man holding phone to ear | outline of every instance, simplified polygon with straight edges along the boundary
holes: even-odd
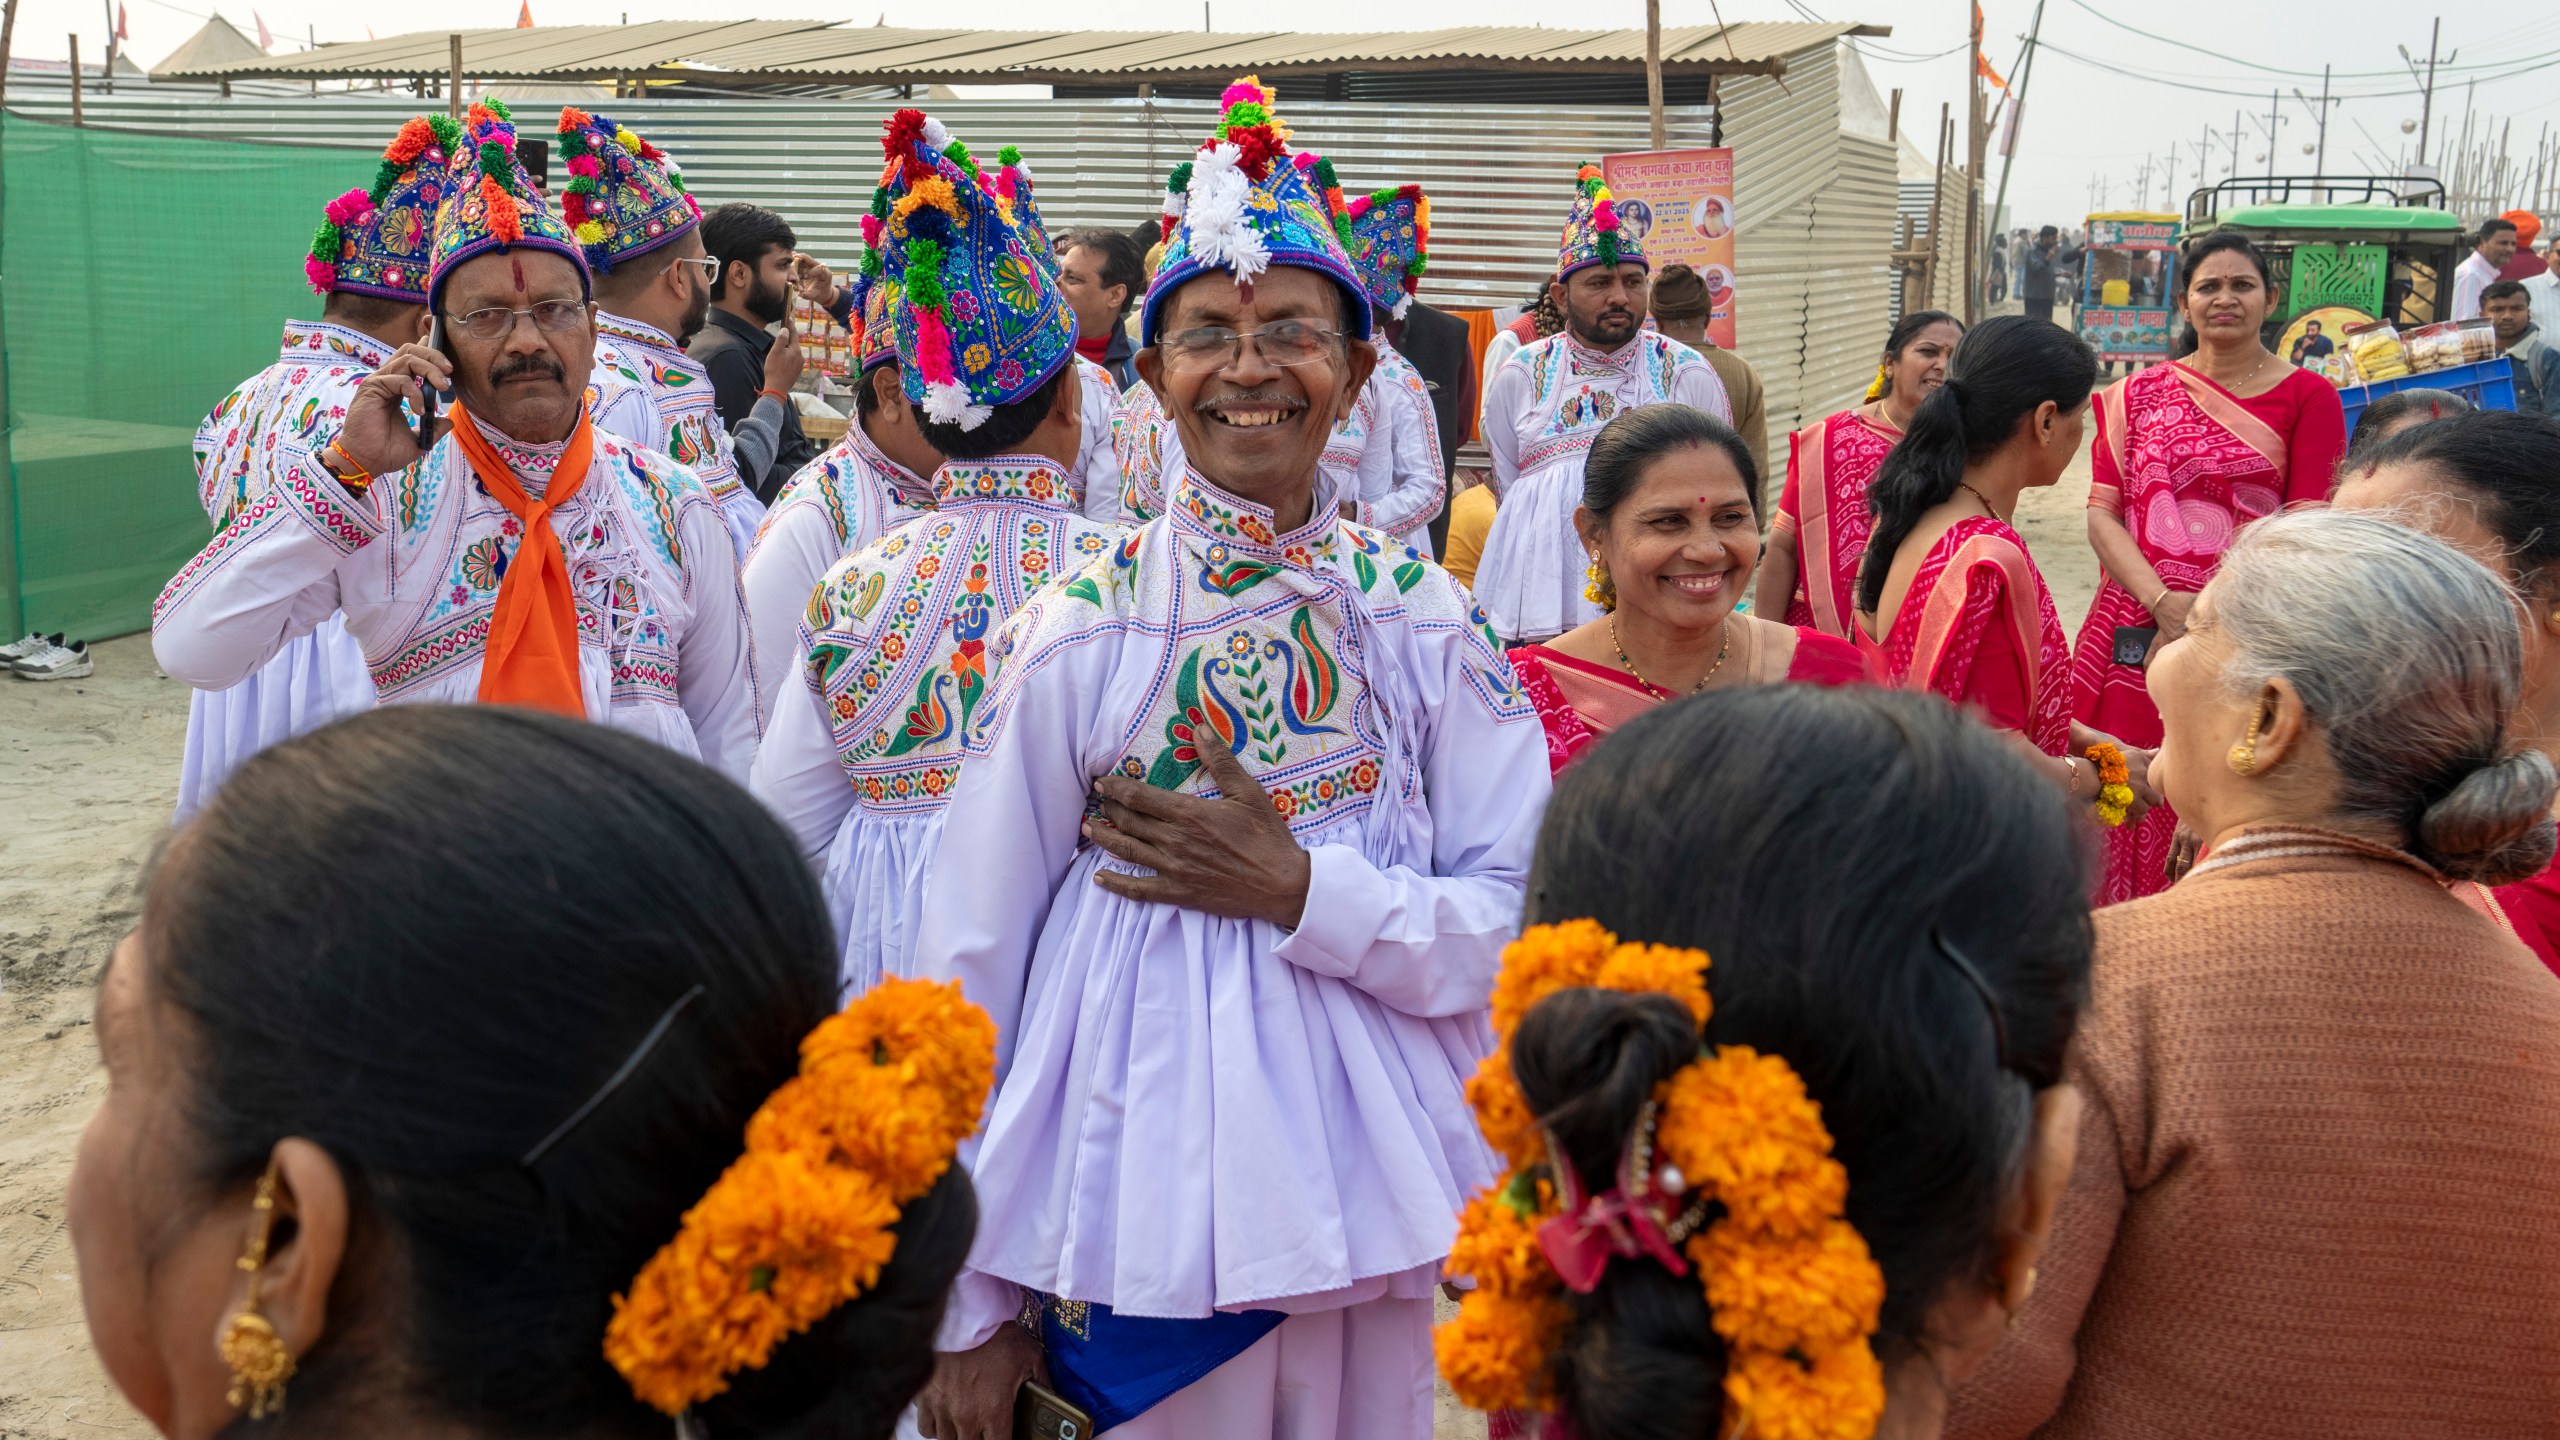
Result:
[[[754,681],[734,550],[711,495],[683,465],[593,426],[584,401],[596,341],[587,267],[578,240],[545,206],[513,154],[514,130],[502,108],[474,104],[462,152],[434,231],[427,293],[442,348],[409,343],[357,387],[340,428],[278,457],[268,491],[248,505],[165,588],[155,610],[154,651],[168,674],[204,689],[230,685],[337,610],[363,651],[379,701],[531,705],[636,731],[745,780],[757,739]],[[422,444],[410,412],[430,413],[432,444]]]

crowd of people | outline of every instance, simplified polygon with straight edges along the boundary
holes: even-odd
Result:
[[[1707,341],[1701,277],[1649,263],[1594,166],[1559,180],[1555,276],[1476,382],[1467,326],[1423,303],[1431,202],[1412,184],[1351,185],[1248,77],[1177,171],[1154,234],[1046,228],[1030,164],[905,108],[885,121],[860,266],[840,283],[769,210],[700,207],[674,158],[602,116],[560,113],[556,197],[524,171],[503,105],[408,123],[305,260],[323,310],[204,421],[200,481],[214,535],[155,611],[160,663],[194,687],[181,815],[97,998],[109,1093],[84,1139],[69,1202],[92,1338],[115,1383],[163,1434],[851,1436],[1424,1440],[1438,1374],[1504,1438],[2542,1434],[2560,1386],[2544,1335],[2560,1301],[2560,771],[2560,425],[2417,391],[2367,409],[2351,449],[2335,392],[2264,349],[2268,267],[2236,234],[2193,246],[2176,297],[2195,351],[2100,389],[2088,349],[2041,317],[1903,316],[1863,401],[1767,445],[1757,376]],[[2100,593],[2073,639],[2013,518],[2087,448]],[[823,451],[800,430],[793,292],[850,332],[854,416]],[[1454,450],[1473,417],[1492,473],[1450,505]]]

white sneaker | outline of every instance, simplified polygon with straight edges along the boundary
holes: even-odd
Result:
[[[0,646],[0,665],[13,665],[17,660],[31,657],[42,652],[48,645],[47,638],[35,632],[29,632],[26,636],[5,646]],[[51,638],[51,643],[60,643],[63,637],[58,634]]]
[[[13,661],[12,671],[21,680],[50,681],[88,677],[94,673],[94,663],[83,641],[75,641],[67,646],[51,643],[40,653]]]

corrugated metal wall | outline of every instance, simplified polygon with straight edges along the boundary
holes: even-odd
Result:
[[[1740,349],[1763,373],[1773,434],[1862,390],[1886,321],[1894,179],[1889,146],[1841,134],[1835,51],[1827,47],[1795,57],[1783,85],[1758,76],[1727,80],[1725,140],[1736,148]],[[1577,162],[1648,144],[1644,112],[1626,107],[1496,105],[1419,107],[1355,102],[1289,102],[1284,88],[1282,110],[1300,143],[1329,156],[1352,191],[1417,181],[1433,196],[1434,260],[1425,298],[1456,308],[1518,303],[1548,273]],[[629,124],[678,157],[705,205],[746,198],[782,211],[800,230],[803,248],[840,265],[860,253],[856,225],[876,174],[879,125],[897,101],[749,99],[616,100],[563,90],[518,104],[529,121],[569,98]],[[1034,169],[1042,212],[1054,231],[1088,223],[1128,228],[1160,212],[1164,175],[1204,137],[1216,109],[1207,101],[977,99],[932,101],[931,109],[982,155],[1018,143]],[[242,95],[226,101],[210,88],[128,83],[84,98],[88,123],[291,144],[380,147],[405,116],[436,104],[395,94]],[[67,78],[10,76],[9,108],[40,119],[69,119]],[[1671,146],[1706,145],[1714,130],[1710,108],[1678,107],[1668,113]]]

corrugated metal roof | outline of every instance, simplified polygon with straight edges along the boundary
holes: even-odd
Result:
[[[848,26],[818,21],[765,20],[463,30],[465,74],[473,79],[727,78],[733,83],[1089,83],[1099,77],[1162,80],[1416,70],[1458,64],[1512,72],[1619,72],[1643,64],[1643,31],[1522,27],[1465,27],[1430,31],[1345,34],[958,30]],[[1777,74],[1791,56],[1827,47],[1840,36],[1889,34],[1889,27],[1813,22],[1755,22],[1727,26],[1673,27],[1661,33],[1664,68],[1691,74]],[[449,65],[448,33],[439,30],[172,72],[173,78],[379,79],[442,75]]]

